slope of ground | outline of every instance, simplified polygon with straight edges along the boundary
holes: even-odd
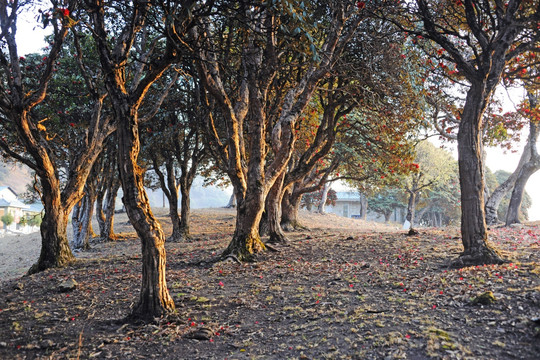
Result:
[[[123,240],[112,243],[95,243],[90,251],[78,254],[79,260],[74,266],[2,282],[0,286],[0,359],[71,359],[75,358],[118,359],[384,359],[536,359],[540,350],[537,334],[540,302],[538,225],[493,229],[492,240],[510,260],[505,265],[473,267],[457,270],[447,268],[448,261],[457,256],[461,248],[457,229],[424,229],[418,236],[409,237],[396,228],[328,215],[302,214],[301,220],[311,229],[289,234],[290,244],[260,256],[256,263],[212,262],[225,247],[233,232],[234,211],[215,209],[195,211],[193,215],[194,241],[183,243],[168,243],[168,285],[177,307],[177,313],[150,324],[125,323],[125,319],[138,296],[140,276],[140,244],[123,218],[117,220],[117,229],[126,232]],[[79,284],[74,291],[61,292],[58,284],[71,278]],[[160,219],[169,232],[168,220],[163,212]]]

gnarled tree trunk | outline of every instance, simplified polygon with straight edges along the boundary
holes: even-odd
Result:
[[[163,315],[175,309],[174,303],[167,289],[165,272],[166,268],[165,237],[159,223],[152,213],[143,182],[143,172],[137,163],[137,159],[140,147],[138,132],[137,109],[132,107],[127,97],[121,96],[117,91],[112,98],[116,114],[116,120],[118,124],[118,160],[123,192],[123,200],[127,214],[142,243],[142,281],[139,301],[133,309],[132,315],[141,318],[151,318]]]
[[[179,231],[183,239],[188,239],[191,237],[190,232],[190,209],[191,211],[190,202],[190,192],[193,180],[193,177],[189,178],[188,175],[182,175],[180,181],[181,203],[180,212],[181,210],[180,219],[180,224]]]
[[[40,255],[38,261],[29,269],[28,273],[31,274],[39,272],[49,268],[63,267],[76,260],[69,246],[67,235],[68,212],[62,203],[60,193],[60,188],[56,179],[48,179],[41,178],[42,191],[42,201],[44,208],[44,216],[40,228],[41,237],[42,243]]]
[[[223,253],[222,257],[234,256],[240,261],[252,261],[254,255],[265,250],[266,248],[260,237],[258,228],[264,209],[264,201],[262,188],[259,186],[246,191],[246,195],[237,195],[237,199],[243,199],[238,201],[237,207],[236,228],[232,239],[228,246]]]
[[[360,215],[361,219],[365,220],[367,219],[368,207],[368,202],[367,198],[365,194],[361,193],[360,196]]]
[[[307,229],[298,221],[298,213],[300,206],[301,201],[303,194],[298,194],[293,191],[294,186],[287,188],[282,197],[282,203],[281,208],[282,212],[281,221],[281,226],[283,230],[288,231],[293,231],[301,229]]]
[[[107,241],[113,241],[117,239],[117,236],[114,231],[114,219],[116,200],[120,185],[120,181],[115,171],[115,176],[111,178],[104,192],[97,197],[96,204],[96,215],[100,231],[100,239]]]
[[[414,191],[408,190],[409,194],[409,198],[408,202],[406,219],[410,224],[410,229],[413,229],[414,225],[415,217],[416,197],[417,193]]]

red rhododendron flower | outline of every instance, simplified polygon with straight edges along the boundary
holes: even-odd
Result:
[[[69,9],[68,9],[62,8],[64,9],[59,9],[62,15],[65,17],[69,16],[70,12]]]

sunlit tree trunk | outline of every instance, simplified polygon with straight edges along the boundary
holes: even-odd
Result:
[[[126,82],[130,77],[127,71],[127,60],[135,50],[134,43],[137,38],[144,47],[148,46],[145,42],[147,33],[142,32],[147,19],[150,3],[143,1],[132,1],[128,20],[122,23],[123,27],[120,36],[111,43],[106,28],[109,24],[106,19],[107,11],[102,1],[95,0],[86,3],[91,9],[92,31],[101,64],[105,77],[105,83],[112,106],[117,127],[118,155],[118,166],[123,192],[123,202],[130,221],[141,241],[142,255],[142,272],[141,287],[139,299],[132,309],[132,316],[141,319],[151,319],[162,316],[173,311],[175,306],[166,285],[166,266],[165,237],[161,227],[151,210],[148,197],[143,185],[143,170],[137,163],[140,150],[139,127],[139,109],[149,89],[164,73],[170,66],[174,59],[174,50],[168,44],[160,55],[152,60],[148,58],[153,54],[151,50],[140,55],[153,65],[148,67],[145,61],[138,62],[131,85]],[[158,101],[152,104],[153,113],[157,112],[162,102]]]
[[[325,207],[328,195],[328,192],[330,188],[330,183],[326,182],[323,187],[322,192],[321,199],[318,205],[318,207],[317,212],[321,214],[325,214]]]
[[[133,309],[133,316],[144,318],[160,316],[172,311],[175,307],[167,289],[165,273],[166,268],[165,237],[159,223],[152,213],[143,182],[143,171],[137,164],[137,159],[140,147],[138,132],[137,111],[129,103],[128,98],[117,93],[118,98],[112,97],[116,113],[116,120],[118,124],[118,160],[123,191],[123,200],[127,214],[142,243],[142,281],[140,297],[138,302]]]
[[[36,273],[50,268],[63,267],[76,260],[69,246],[67,235],[67,226],[69,213],[62,203],[60,193],[60,188],[57,180],[53,178],[47,179],[43,177],[40,180],[42,188],[42,201],[44,208],[44,216],[40,226],[41,240],[41,250],[39,258],[36,264],[31,267],[28,272],[30,274]]]

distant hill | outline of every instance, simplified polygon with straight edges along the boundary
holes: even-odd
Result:
[[[20,195],[26,191],[26,185],[31,182],[32,178],[30,170],[26,166],[9,163],[4,163],[0,162],[0,186],[8,186],[12,188],[16,193]]]

